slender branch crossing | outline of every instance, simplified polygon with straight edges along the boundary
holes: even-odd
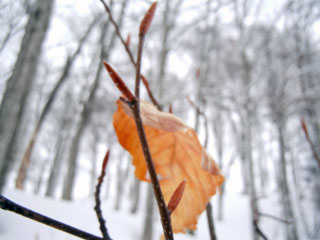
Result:
[[[95,199],[96,204],[94,208],[94,209],[96,212],[97,217],[100,225],[100,229],[104,240],[111,240],[110,235],[109,237],[108,231],[105,224],[105,221],[102,215],[101,206],[100,195],[101,185],[102,185],[105,174],[105,169],[109,158],[110,152],[111,151],[107,151],[103,162],[100,177],[99,175],[97,186],[96,184]]]
[[[83,239],[94,240],[103,240],[103,238],[99,237],[96,236],[78,229],[66,224],[38,213],[22,206],[17,204],[1,195],[0,196],[0,207],[1,209],[10,211],[23,216],[29,218],[33,220],[49,226],[59,230],[65,232]]]

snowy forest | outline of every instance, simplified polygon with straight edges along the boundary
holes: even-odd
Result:
[[[224,179],[214,196],[203,204],[208,204],[198,219],[197,229],[186,228],[184,233],[173,234],[175,239],[194,240],[270,239],[277,240],[320,240],[320,0],[159,0],[149,29],[143,41],[143,52],[141,60],[141,72],[143,76],[139,98],[153,104],[164,112],[175,114],[197,133],[201,144],[215,161]],[[157,240],[163,233],[159,212],[152,185],[137,178],[137,171],[130,154],[119,144],[120,138],[115,131],[116,102],[123,93],[110,74],[110,64],[121,77],[130,90],[134,93],[141,38],[140,23],[153,1],[146,0],[1,0],[0,8],[0,192],[2,196],[40,213],[96,235],[101,235],[94,209],[96,187],[106,151],[111,150],[100,194],[102,212],[112,239]],[[80,239],[10,212],[0,209],[0,239]]]

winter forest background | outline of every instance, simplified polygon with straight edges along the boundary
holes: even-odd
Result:
[[[166,112],[172,106],[173,112],[197,130],[202,141],[207,130],[209,134],[208,150],[217,161],[226,180],[221,192],[212,198],[214,217],[218,239],[261,239],[253,230],[252,221],[257,219],[267,239],[320,239],[320,0],[286,0],[278,1],[256,0],[160,0],[153,22],[145,42],[142,71],[149,79],[152,91]],[[105,152],[111,148],[111,156],[102,193],[104,211],[113,239],[159,239],[161,231],[158,214],[150,188],[136,179],[129,154],[120,147],[113,129],[112,117],[119,94],[103,67],[102,60],[110,61],[132,89],[134,82],[134,68],[100,1],[68,0],[1,0],[0,8],[0,190],[3,195],[51,214],[70,215],[69,224],[75,223],[98,232],[98,223],[91,215],[94,189]],[[130,48],[135,55],[137,48],[139,22],[152,2],[147,0],[108,0],[108,4],[125,39],[130,34]],[[29,221],[0,210],[0,239],[24,238],[29,239],[75,239],[65,234],[47,236],[46,228],[37,223],[28,228]],[[197,232],[178,235],[178,239],[209,239],[205,218],[201,216]],[[206,128],[204,116],[188,102],[189,97],[205,115],[208,124]],[[307,139],[302,122],[306,125],[311,141]],[[143,99],[149,100],[143,87]]]

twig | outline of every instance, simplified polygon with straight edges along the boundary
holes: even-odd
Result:
[[[139,46],[136,68],[136,78],[135,95],[132,100],[132,94],[125,84],[123,80],[119,76],[109,65],[105,63],[107,69],[110,76],[116,85],[122,93],[124,93],[127,99],[121,98],[120,99],[129,105],[133,113],[136,126],[139,138],[150,177],[152,184],[153,189],[159,210],[164,234],[166,240],[173,240],[173,233],[171,223],[171,218],[163,196],[157,176],[147,140],[142,121],[140,114],[139,94],[139,90],[140,80],[140,73],[142,52],[144,35],[146,34],[151,23],[151,21],[155,11],[156,3],[153,3],[146,14],[140,25],[139,34]]]
[[[135,95],[139,100],[140,94],[140,88],[141,68],[141,61],[143,48],[144,38],[145,34],[141,33],[139,33],[139,38],[138,51],[136,65],[136,73],[135,90]]]
[[[103,240],[102,238],[83,231],[48,217],[31,210],[15,203],[1,195],[0,196],[0,206],[3,210],[7,210],[23,216],[29,218],[33,220],[49,226],[59,230],[65,232],[83,239],[94,240]]]
[[[155,169],[155,167],[151,155],[146,137],[141,118],[140,114],[139,105],[138,101],[134,100],[131,104],[131,108],[133,112],[136,125],[138,133],[145,159],[147,164],[148,170],[152,184],[155,196],[159,210],[161,218],[161,222],[163,227],[165,238],[167,240],[173,240],[173,234],[171,224],[171,218],[164,199],[163,195],[161,191],[160,186]]]
[[[104,240],[111,240],[110,235],[109,237],[108,231],[106,227],[104,217],[103,219],[101,208],[100,193],[101,185],[102,185],[105,174],[105,171],[106,167],[109,157],[110,151],[107,151],[103,163],[100,176],[99,175],[97,186],[96,184],[95,199],[96,204],[94,208],[94,209],[96,212],[97,217],[100,225],[100,229]]]
[[[276,220],[277,221],[287,224],[289,224],[293,222],[289,220],[282,219],[279,217],[268,214],[262,213],[258,213],[259,216],[265,217]]]
[[[204,148],[207,148],[208,140],[209,133],[208,132],[208,121],[206,116],[204,112],[202,111],[201,111],[200,107],[195,104],[188,95],[187,98],[187,99],[191,106],[196,110],[198,114],[202,116],[204,120],[205,134],[204,144]]]
[[[105,2],[104,0],[100,0],[104,7],[108,15],[110,20],[114,27],[117,35],[124,47],[128,55],[131,62],[135,68],[136,70],[137,68],[137,64],[129,47],[129,45],[130,41],[124,39],[121,34],[119,27],[113,17],[109,7],[108,6]],[[163,108],[161,106],[154,97],[151,90],[150,90],[148,82],[146,78],[142,75],[141,74],[141,78],[147,90],[149,97],[154,105],[160,110]]]
[[[260,236],[265,240],[269,240],[268,239],[264,233],[262,231],[259,226],[259,217],[260,215],[257,208],[257,201],[262,197],[254,197],[256,198],[251,198],[251,206],[253,213],[252,211],[253,216],[253,220],[252,222],[253,228],[256,234]]]
[[[104,0],[100,0],[100,1],[103,5],[109,17],[109,18],[115,29],[116,33],[124,47],[129,56],[131,62],[135,65],[134,57],[133,56],[130,50],[128,44],[127,46],[126,42],[122,36],[120,32],[119,26],[118,25],[114,19],[112,15],[111,11],[107,4],[106,4]]]
[[[144,37],[148,30],[150,26],[156,8],[157,2],[154,2],[149,9],[141,22],[139,30],[139,43],[137,60],[136,69],[136,74],[135,99],[131,103],[131,108],[133,112],[136,125],[140,141],[144,155],[147,165],[155,196],[159,210],[161,218],[162,228],[163,226],[164,235],[166,240],[173,240],[173,233],[171,223],[171,218],[163,196],[157,176],[155,168],[150,151],[140,114],[139,94],[140,76],[141,62],[143,45]]]
[[[162,108],[153,95],[153,94],[149,86],[149,84],[146,78],[142,75],[141,74],[141,79],[146,89],[150,99],[151,99],[152,103],[156,106],[158,110],[162,110]]]
[[[217,238],[215,231],[215,227],[212,213],[212,206],[210,202],[210,200],[208,204],[207,203],[206,212],[207,218],[209,230],[210,235],[210,239],[212,240],[216,240]]]
[[[306,138],[311,148],[313,155],[319,166],[320,169],[320,156],[319,156],[315,147],[312,141],[308,132],[308,129],[304,120],[302,118],[301,121],[301,126],[304,132]]]
[[[210,202],[211,201],[209,201],[206,207],[207,220],[209,229],[210,237],[211,240],[216,240],[217,238],[215,231],[214,221],[212,213],[212,206]],[[187,96],[187,99],[190,104],[197,112],[200,115],[204,118],[205,129],[205,133],[204,148],[207,148],[208,142],[208,121],[206,116],[204,112],[200,110],[200,107],[195,104],[190,98],[191,97]]]
[[[262,237],[264,240],[268,240],[268,239],[265,235],[261,230],[258,225],[258,224],[257,220],[254,220],[253,223],[254,228],[258,235]]]

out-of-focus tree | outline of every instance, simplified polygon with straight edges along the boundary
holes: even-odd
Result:
[[[28,98],[37,70],[43,44],[48,28],[53,8],[54,0],[40,0],[34,2],[30,12],[28,21],[25,28],[25,32],[20,47],[19,53],[11,75],[7,80],[6,87],[1,103],[0,110],[0,153],[0,192],[6,183],[8,173],[15,160],[16,149],[21,143],[18,138],[22,130],[22,124],[25,113]]]

